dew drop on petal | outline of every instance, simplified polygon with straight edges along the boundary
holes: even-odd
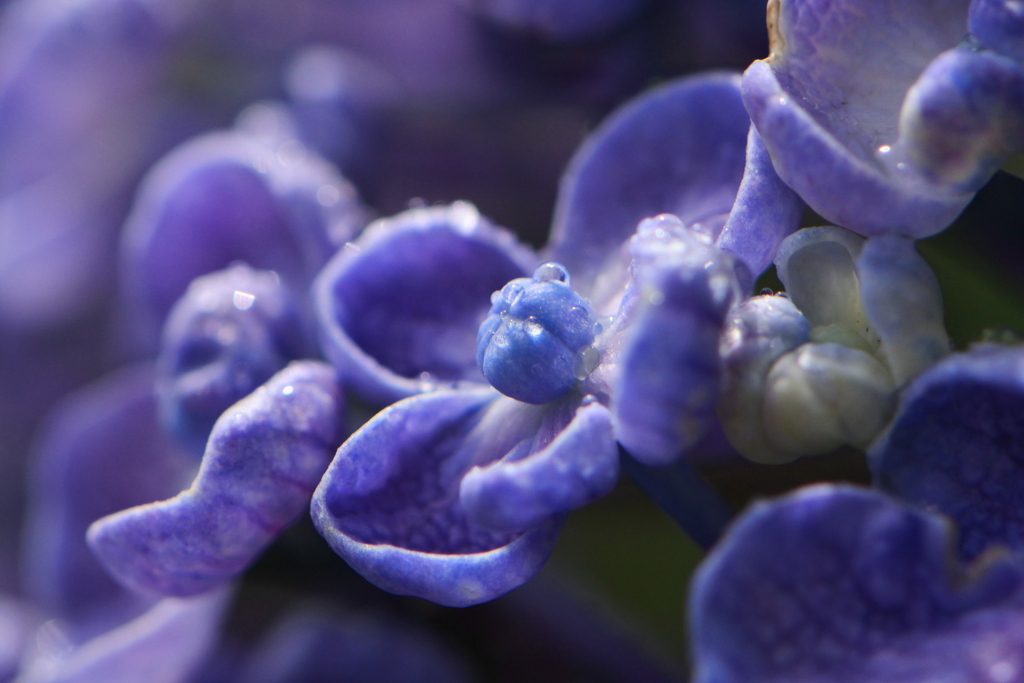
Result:
[[[236,309],[243,311],[250,309],[253,305],[255,301],[255,295],[237,290],[233,292],[232,302]]]
[[[539,266],[533,274],[533,279],[538,282],[558,281],[568,285],[570,282],[569,274],[566,268],[559,263],[551,262],[547,262]]]

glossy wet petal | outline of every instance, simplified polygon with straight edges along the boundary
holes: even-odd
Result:
[[[882,159],[897,144],[899,113],[906,93],[936,55],[955,46],[966,34],[967,0],[930,0],[910,3],[891,0],[824,2],[819,0],[772,0],[769,13],[772,56],[754,63],[743,76],[744,101],[781,177],[821,216],[865,235],[894,233],[920,238],[945,228],[970,200],[972,193],[930,183],[912,170]]]
[[[125,590],[111,579],[84,542],[86,529],[93,521],[122,509],[167,498],[186,485],[195,472],[196,460],[178,448],[160,427],[154,390],[155,372],[150,364],[124,369],[73,395],[52,414],[34,455],[29,514],[22,559],[27,592],[46,613],[64,620],[73,639],[97,633],[148,606],[148,601]]]
[[[554,408],[548,412],[537,435],[527,449],[516,449],[500,461],[470,470],[462,480],[459,491],[459,499],[473,523],[497,531],[525,531],[553,515],[583,506],[609,493],[618,480],[619,462],[610,411],[595,400],[576,409]],[[566,425],[564,412],[569,412],[572,420]]]
[[[327,162],[307,152],[284,124],[277,125],[274,111],[257,108],[244,114],[238,130],[205,134],[179,147],[158,163],[144,179],[122,237],[122,268],[132,333],[143,346],[154,343],[167,313],[195,277],[224,268],[241,260],[255,268],[274,270],[297,291],[304,291],[322,266],[363,224],[366,218],[351,185]]]
[[[839,683],[952,681],[970,683],[1022,680],[1020,649],[1024,642],[1024,567],[1019,559],[1001,557],[968,573],[948,561],[951,531],[940,517],[900,503],[877,491],[822,484],[750,508],[699,568],[692,587],[689,619],[698,683],[785,681],[792,683]]]
[[[185,596],[211,590],[242,572],[285,526],[294,521],[303,511],[340,437],[341,395],[332,368],[316,361],[298,361],[288,366],[251,395],[228,410],[213,428],[201,468],[191,487],[170,500],[134,508],[101,519],[91,526],[87,537],[91,548],[111,574],[124,584],[145,593]]]
[[[157,384],[162,420],[167,429],[184,443],[201,453],[214,423],[226,409],[252,392],[290,361],[304,356],[313,346],[311,325],[305,320],[297,301],[275,272],[254,270],[243,264],[236,264],[232,268],[196,278],[170,312],[162,335]]]
[[[562,179],[548,254],[571,271],[579,291],[586,295],[600,271],[635,230],[640,220],[662,213],[676,214],[686,226],[697,224],[713,238],[717,237],[735,200],[743,172],[749,119],[740,99],[737,76],[718,72],[679,79],[643,94],[612,114],[579,148]]]
[[[324,352],[355,391],[372,402],[386,404],[431,388],[434,383],[464,380],[483,381],[476,363],[477,331],[489,308],[491,295],[511,280],[531,273],[536,264],[531,250],[517,243],[512,234],[492,224],[469,203],[457,202],[449,206],[413,209],[375,223],[357,240],[338,253],[318,276],[313,292]]]
[[[486,465],[504,456],[525,441],[532,441],[543,418],[544,409],[502,397],[490,389],[439,390],[407,399],[382,411],[343,444],[316,491],[312,505],[313,522],[332,548],[366,579],[392,593],[420,596],[444,605],[465,606],[490,600],[525,582],[538,571],[549,555],[563,519],[557,514],[522,533],[495,532],[473,523],[459,501],[459,484],[471,467]]]
[[[1016,548],[1024,548],[1024,515],[1020,503],[1024,494],[1024,472],[1019,455],[1024,451],[1024,426],[1020,418],[1024,409],[1024,348],[981,344],[967,352],[947,357],[911,382],[902,395],[899,410],[890,428],[871,449],[870,460],[876,483],[906,500],[944,512],[956,521],[960,530],[959,550],[964,557],[973,559],[994,543],[1004,543]]]
[[[626,302],[635,307],[629,327],[624,332],[611,397],[618,441],[638,460],[649,465],[666,465],[699,441],[713,420],[722,371],[718,339],[725,324],[725,317],[732,304],[741,298],[732,257],[710,245],[710,240],[696,232],[680,226],[676,232],[657,227],[648,235],[653,220],[642,225],[633,241],[634,277]]]

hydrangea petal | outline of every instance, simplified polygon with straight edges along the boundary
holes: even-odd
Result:
[[[1024,150],[1024,70],[1019,62],[988,52],[977,52],[963,47],[944,52],[932,62],[907,94],[899,118],[899,139],[888,156],[901,154],[932,182],[952,187],[964,192],[974,192],[984,185],[1007,159]]]
[[[618,451],[613,433],[611,413],[602,405],[595,401],[577,408],[566,426],[558,408],[549,412],[542,427],[535,442],[525,454],[515,451],[500,461],[470,470],[460,484],[459,499],[473,523],[497,531],[525,531],[555,514],[581,507],[609,493],[617,481],[619,468]]]
[[[1020,503],[1024,496],[1024,467],[1020,464],[1024,446],[1024,424],[1019,417],[1024,413],[1024,348],[978,345],[968,352],[947,357],[912,381],[901,396],[900,408],[888,431],[872,446],[869,456],[876,483],[902,498],[952,516],[960,528],[959,549],[964,558],[974,558],[995,542],[1024,549],[1024,515]]]
[[[179,449],[160,427],[153,387],[156,374],[151,364],[129,367],[71,396],[53,413],[34,454],[29,513],[22,556],[23,574],[28,593],[44,611],[66,621],[74,639],[95,633],[146,607],[148,603],[113,582],[85,544],[85,531],[94,520],[125,508],[168,498],[186,485],[195,472],[195,458]]]
[[[433,383],[466,380],[484,382],[476,363],[477,331],[489,308],[491,295],[509,281],[532,273],[536,261],[529,249],[517,243],[510,233],[490,223],[469,203],[457,202],[447,207],[416,208],[372,224],[358,240],[337,253],[318,277],[313,289],[324,352],[350,387],[369,401],[387,404],[431,388]]]
[[[968,14],[968,25],[970,32],[983,46],[1020,62],[1024,62],[1024,7],[1014,0],[972,0]]]
[[[578,291],[586,294],[606,261],[617,256],[619,248],[632,235],[641,219],[664,213],[676,214],[686,226],[701,223],[707,233],[716,238],[734,202],[743,174],[749,119],[740,99],[737,76],[720,72],[682,78],[647,92],[616,111],[587,139],[574,156],[561,182],[549,248],[549,258],[565,265],[572,274]]]
[[[932,185],[916,174],[883,164],[877,150],[896,144],[899,113],[906,92],[934,57],[957,44],[964,36],[968,0],[932,0],[917,2],[890,0],[823,2],[819,0],[782,0],[769,3],[769,25],[773,55],[750,66],[743,78],[743,96],[752,120],[764,140],[779,176],[821,216],[864,235],[895,233],[922,238],[948,226],[973,195]]]
[[[212,431],[200,470],[191,487],[170,500],[125,510],[97,521],[90,527],[87,538],[94,553],[117,580],[145,593],[185,596],[211,590],[241,572],[272,539],[302,512],[329,461],[332,450],[340,438],[341,395],[332,368],[316,361],[297,361],[285,368],[251,395],[225,412]]]
[[[673,239],[663,227],[664,238],[659,239],[657,227],[649,245],[648,226],[643,224],[633,243],[635,279],[626,298],[634,298],[636,308],[618,359],[618,376],[611,390],[617,440],[641,463],[662,466],[674,460],[699,441],[714,420],[714,407],[718,397],[722,369],[718,341],[730,306],[740,297],[732,258],[700,239],[699,233],[683,228]],[[641,265],[650,257],[651,265]]]
[[[196,278],[170,312],[162,335],[157,384],[162,422],[169,431],[201,454],[213,425],[223,412],[256,389],[290,361],[304,356],[314,334],[305,324],[297,302],[275,272],[255,271],[242,263],[230,268]]]
[[[867,240],[856,263],[860,294],[870,326],[881,340],[885,361],[898,387],[949,353],[950,342],[944,326],[941,291],[935,274],[916,250],[910,240],[893,236]]]
[[[800,197],[778,177],[763,141],[755,127],[751,126],[748,136],[744,174],[732,209],[717,242],[718,247],[733,253],[745,266],[754,279],[770,266],[781,241],[798,228],[803,214],[804,204]]]
[[[846,486],[817,485],[774,501],[757,504],[738,520],[698,570],[692,586],[689,618],[698,683],[764,682],[819,683],[923,683],[937,680],[979,683],[1020,680],[1024,634],[1024,569],[1019,558],[1001,557],[968,573],[948,562],[951,532],[942,518],[898,502],[878,492]]]
[[[30,660],[16,679],[17,683],[137,683],[143,680],[153,683],[184,683],[208,654],[216,642],[221,620],[231,593],[225,589],[205,595],[184,599],[166,597],[136,619],[102,634],[67,653],[50,658],[44,653]]]
[[[138,343],[153,345],[167,313],[195,277],[227,267],[239,259],[256,268],[274,270],[297,291],[304,291],[328,258],[363,225],[366,216],[351,185],[329,163],[308,153],[278,121],[274,112],[259,108],[246,112],[238,130],[209,133],[189,141],[166,156],[143,179],[134,208],[125,225],[122,241],[123,286]]]
[[[530,579],[548,559],[564,517],[556,514],[523,533],[494,532],[472,523],[459,501],[459,482],[470,468],[497,460],[536,433],[545,409],[513,401],[485,388],[456,390],[440,390],[406,399],[380,412],[342,445],[315,493],[312,504],[313,522],[332,548],[357,571],[380,588],[396,594],[419,596],[448,606],[466,606],[491,600]]]

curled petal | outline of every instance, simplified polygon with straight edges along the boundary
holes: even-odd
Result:
[[[459,501],[459,482],[473,466],[488,465],[536,436],[545,409],[507,399],[488,389],[439,390],[407,399],[385,409],[353,435],[340,448],[314,495],[312,506],[313,522],[334,550],[369,581],[389,592],[422,597],[449,606],[467,606],[492,599],[529,580],[547,560],[562,522],[560,514],[548,518],[523,533],[496,532],[474,524]]]
[[[949,562],[950,530],[940,517],[899,503],[874,490],[819,484],[777,500],[756,504],[737,522],[699,568],[692,587],[689,620],[698,683],[757,683],[780,680],[795,683],[923,683],[935,681],[1018,681],[1021,649],[1024,644],[1024,569],[1018,559],[999,558],[968,573]]]
[[[288,366],[250,396],[230,408],[214,426],[200,470],[191,487],[170,500],[125,510],[95,522],[88,531],[89,546],[112,575],[124,584],[145,593],[186,596],[210,590],[241,572],[273,538],[300,515],[327,465],[335,443],[339,440],[341,397],[333,370],[321,362],[299,361]]]
[[[148,606],[148,602],[128,592],[112,580],[87,547],[84,532],[93,521],[122,509],[164,499],[181,490],[195,473],[196,459],[178,448],[160,427],[154,390],[155,373],[151,363],[125,369],[71,396],[52,414],[33,457],[29,511],[22,555],[24,581],[29,595],[41,608],[65,621],[74,640],[97,633]]]
[[[954,518],[960,529],[959,549],[964,558],[975,558],[993,543],[1003,543],[1017,549],[1024,548],[1024,517],[1020,503],[1024,494],[1024,472],[1019,455],[1024,451],[1024,425],[1019,417],[1024,413],[1024,348],[981,344],[962,354],[955,354],[933,366],[910,383],[901,397],[899,410],[887,432],[872,447],[869,458],[877,484],[914,503],[938,510]]]
[[[958,48],[942,54],[933,61],[908,93],[900,114],[899,139],[893,153],[904,156],[930,180],[966,192],[976,192],[1012,155],[1024,151],[1024,70],[1018,62],[990,53]]]
[[[754,63],[743,76],[743,96],[752,120],[765,143],[779,176],[821,216],[864,235],[899,234],[915,238],[933,234],[946,227],[971,199],[972,193],[932,183],[911,169],[882,158],[897,143],[899,112],[906,93],[934,57],[956,45],[964,36],[968,0],[930,0],[918,2],[887,0],[821,2],[817,0],[773,0],[769,5],[772,56]]]
[[[548,444],[535,444],[524,454],[515,449],[509,456],[497,462],[470,470],[461,481],[459,499],[473,523],[497,531],[525,531],[555,514],[580,507],[609,493],[618,479],[619,463],[617,446],[613,435],[611,413],[603,406],[595,401],[579,408],[568,425],[545,426],[557,435]]]
[[[896,237],[881,237],[867,241],[856,264],[861,298],[871,328],[881,341],[885,364],[889,369],[896,386],[900,386],[949,353],[950,343],[944,327],[941,292],[935,274],[915,249],[912,241]]]
[[[510,233],[483,218],[472,204],[457,201],[450,206],[414,209],[375,223],[355,242],[338,252],[318,277],[314,287],[315,306],[325,354],[352,388],[370,401],[387,404],[431,388],[434,382],[483,381],[476,363],[477,331],[489,308],[491,295],[510,281],[532,272],[535,261],[529,249],[517,243]]]
[[[744,174],[732,209],[717,242],[717,246],[734,254],[754,279],[770,266],[781,241],[799,227],[804,208],[803,200],[778,177],[764,143],[755,127],[751,126],[748,136]]]
[[[714,419],[714,405],[718,398],[721,373],[719,339],[729,307],[740,298],[732,258],[698,238],[699,234],[684,228],[674,237],[667,235],[659,239],[657,227],[651,241],[646,220],[633,242],[635,282],[627,296],[627,305],[636,306],[632,324],[625,330],[611,400],[618,441],[639,461],[649,465],[666,465],[698,442]]]
[[[291,360],[302,357],[308,345],[298,304],[274,272],[256,271],[241,263],[232,268],[196,278],[170,313],[162,336],[157,385],[162,421],[169,431],[191,446],[197,446],[200,453],[215,422],[226,409],[252,392]]]
[[[158,163],[142,181],[136,203],[126,223],[122,239],[122,268],[127,302],[140,344],[152,345],[168,311],[195,277],[224,268],[239,260],[257,268],[276,271],[295,291],[304,291],[331,254],[364,225],[365,214],[351,185],[327,162],[307,152],[289,131],[280,132],[281,125],[266,133],[262,116],[273,119],[272,112],[249,110],[236,131],[210,133],[183,144]]]
[[[722,391],[716,410],[730,444],[745,457],[758,463],[783,463],[795,459],[799,454],[781,451],[766,438],[762,399],[769,370],[778,359],[809,340],[810,326],[806,318],[798,311],[789,298],[781,296],[758,296],[741,303],[731,311],[721,338],[721,351],[724,367]]]
[[[1024,6],[1012,0],[972,0],[968,14],[968,26],[971,34],[985,47],[1020,62],[1024,62]]]
[[[230,590],[224,589],[209,594],[185,599],[165,598],[139,617],[89,640],[71,651],[49,656],[44,652],[29,660],[16,680],[20,683],[137,683],[143,680],[153,683],[185,683],[216,643],[221,620],[228,605]],[[54,622],[47,622],[41,630],[54,628]]]
[[[742,178],[749,119],[740,100],[737,77],[727,73],[713,73],[679,79],[642,95],[611,115],[587,140],[576,153],[561,181],[550,245],[550,257],[566,266],[573,274],[578,290],[587,295],[606,260],[617,257],[619,248],[631,236],[640,220],[663,213],[676,214],[686,226],[698,224],[714,240],[733,204]]]

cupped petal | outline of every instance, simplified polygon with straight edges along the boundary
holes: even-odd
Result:
[[[274,270],[297,291],[304,291],[328,258],[363,226],[366,216],[351,185],[327,162],[306,151],[274,110],[263,104],[244,112],[236,130],[210,133],[185,143],[161,160],[142,181],[134,207],[125,225],[121,247],[122,285],[133,333],[143,347],[153,346],[167,313],[195,277],[222,269],[240,260],[256,268]]]
[[[488,465],[518,447],[529,447],[542,421],[545,409],[506,398],[489,389],[437,390],[407,399],[382,411],[342,445],[314,495],[312,506],[313,523],[335,551],[370,582],[392,593],[419,596],[448,606],[465,606],[488,601],[520,585],[536,573],[549,556],[563,518],[555,514],[522,533],[495,532],[473,523],[458,499],[461,479],[472,467]]]
[[[909,22],[891,24],[900,35],[892,36],[890,46],[931,45],[940,37],[938,48],[912,60],[892,53],[883,39],[858,47],[862,18],[877,15],[876,1],[864,9],[852,2],[830,3],[791,0],[782,4],[782,17],[794,12],[810,31],[821,20],[820,44],[796,43],[785,57],[754,62],[743,75],[743,97],[752,121],[762,137],[779,177],[821,216],[864,235],[898,234],[916,238],[932,235],[948,226],[971,200],[973,193],[932,185],[911,170],[882,160],[897,141],[899,110],[906,92],[934,55],[958,42],[963,34],[962,20],[955,37],[928,33],[934,22],[924,19],[916,29]],[[938,2],[904,3],[886,2],[920,10]],[[785,32],[786,20],[776,41],[787,46],[794,38]],[[820,55],[842,58],[822,69]],[[889,61],[872,68],[862,62],[878,58]],[[837,38],[852,37],[851,45]],[[887,26],[891,23],[880,20],[872,23]],[[841,8],[832,17],[829,8]],[[849,82],[851,77],[867,82]]]
[[[743,173],[749,121],[739,94],[739,81],[734,74],[716,72],[674,80],[638,97],[611,115],[578,149],[561,181],[548,253],[551,259],[562,263],[572,272],[577,289],[586,296],[607,260],[616,258],[623,243],[633,234],[640,220],[662,213],[676,214],[686,226],[697,224],[714,239],[718,235],[736,197]]]
[[[964,558],[975,558],[995,543],[1004,543],[1016,549],[1024,549],[1024,469],[1021,459],[1024,441],[1024,352],[1024,348],[984,344],[942,360],[911,382],[901,396],[899,410],[890,427],[873,446],[868,456],[876,484],[911,502],[943,512],[953,518],[960,528],[959,549]]]
[[[752,124],[748,134],[745,169],[734,203],[717,242],[717,246],[734,254],[745,266],[750,276],[754,279],[770,266],[781,241],[798,229],[803,215],[804,203],[796,193],[779,178],[761,136]],[[745,289],[749,289],[749,283],[744,283]]]
[[[776,500],[756,504],[738,520],[697,571],[691,590],[689,621],[698,683],[786,681],[790,683],[923,683],[937,680],[970,683],[1020,680],[1020,653],[1024,638],[1024,566],[1019,557],[1002,556],[966,572],[948,561],[952,532],[942,518],[901,503],[876,491],[838,485],[817,485]]]
[[[359,239],[338,252],[317,278],[313,292],[324,352],[351,388],[371,402],[386,404],[433,388],[434,383],[465,380],[484,382],[476,363],[477,330],[489,311],[491,294],[512,280],[533,272],[536,261],[530,249],[517,243],[513,235],[482,217],[472,204],[457,201],[449,206],[413,209],[372,224]]]
[[[551,409],[529,449],[516,449],[497,462],[471,469],[460,482],[459,499],[473,523],[496,531],[523,532],[556,514],[583,506],[609,493],[618,480],[619,460],[610,411],[594,399],[573,411],[558,407]],[[571,421],[566,425],[564,412],[569,412]]]
[[[479,16],[501,27],[516,31],[535,35],[553,41],[570,41],[596,37],[613,29],[634,15],[647,4],[648,0],[462,0],[462,4]]]
[[[149,606],[146,600],[128,592],[112,580],[87,547],[84,533],[93,521],[125,508],[164,499],[181,490],[195,473],[196,459],[178,448],[160,427],[154,390],[155,372],[151,363],[124,369],[72,395],[53,412],[32,457],[29,509],[22,556],[24,582],[29,595],[44,612],[64,620],[74,641],[95,634]]]
[[[230,268],[196,278],[170,312],[162,334],[157,383],[162,422],[168,430],[184,443],[201,454],[213,425],[223,412],[256,389],[290,361],[304,356],[313,346],[311,324],[306,324],[298,303],[277,274],[271,271],[255,271],[242,263]]]
[[[634,276],[623,307],[633,309],[622,315],[632,320],[620,329],[614,323],[610,332],[621,337],[621,349],[614,360],[616,367],[611,389],[611,400],[617,440],[639,461],[649,465],[667,465],[700,440],[714,420],[714,405],[718,398],[722,367],[718,344],[728,310],[741,297],[732,257],[711,245],[709,238],[678,224],[674,233],[666,220],[653,219],[642,223],[633,242]]]
[[[296,519],[306,506],[314,488],[326,468],[336,443],[340,440],[342,399],[333,368],[315,361],[296,361],[274,376],[265,385],[224,413],[213,429],[200,470],[191,487],[170,500],[125,510],[95,522],[88,531],[88,544],[110,573],[121,583],[143,593],[180,596],[193,595],[213,589],[243,571],[283,528]]]
[[[220,625],[230,598],[230,590],[224,589],[206,595],[189,598],[165,598],[139,617],[102,634],[70,651],[41,652],[28,659],[15,681],[19,683],[138,683],[142,680],[153,683],[185,683],[217,643]],[[40,630],[55,628],[52,622],[47,622]],[[48,634],[41,634],[37,641],[43,642]]]
[[[1024,69],[1020,63],[993,53],[960,47],[943,53],[932,62],[909,91],[900,112],[898,141],[886,156],[895,156],[897,170],[903,157],[930,182],[964,192],[974,192],[981,188],[1008,159],[1024,150]]]

